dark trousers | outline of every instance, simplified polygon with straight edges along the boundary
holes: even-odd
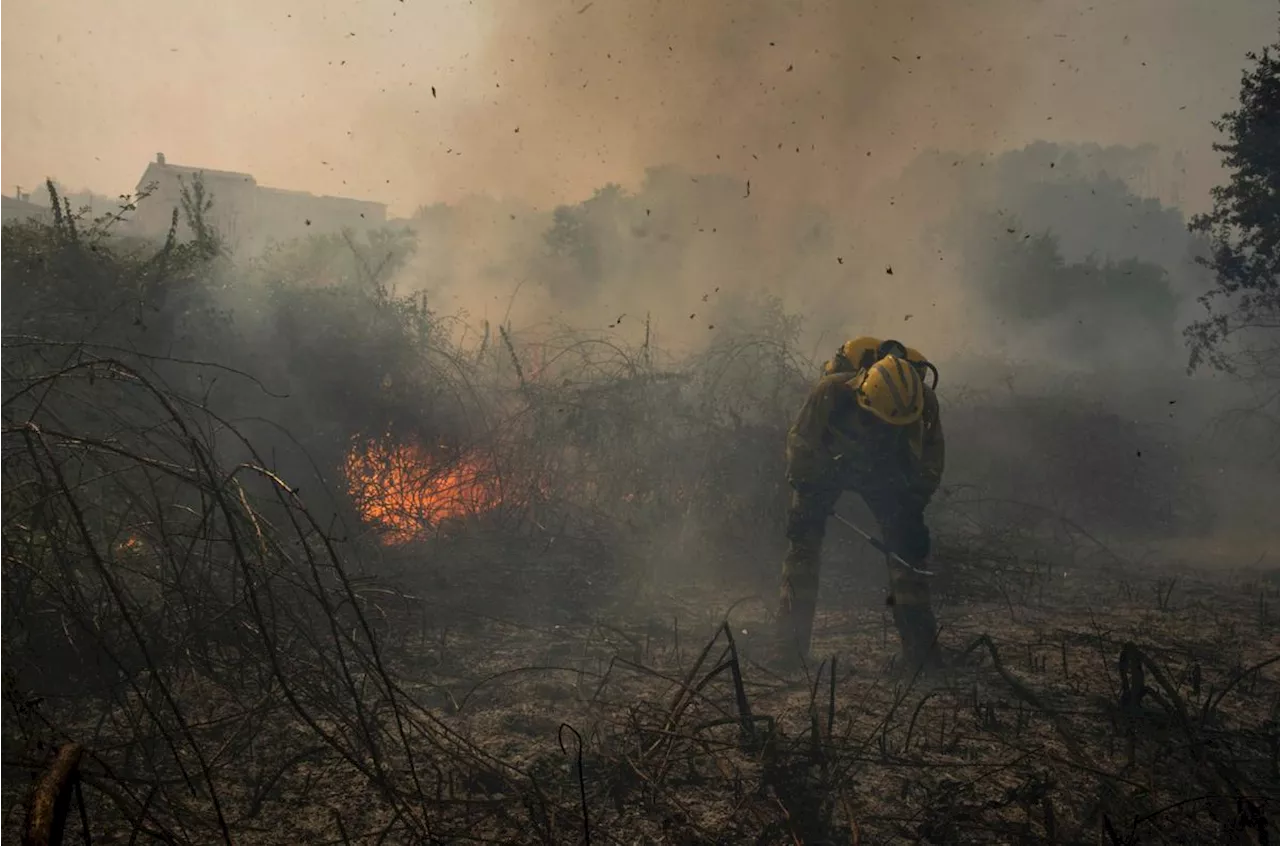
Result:
[[[784,561],[779,606],[779,622],[783,627],[782,636],[793,641],[803,655],[808,652],[818,592],[821,554],[827,520],[845,489],[860,494],[873,514],[885,544],[912,566],[921,569],[929,553],[930,539],[923,517],[923,507],[903,492],[863,483],[846,487],[796,485],[793,491],[787,521],[788,552]],[[889,582],[895,623],[903,640],[904,650],[910,658],[931,649],[936,627],[931,610],[928,579],[889,558]]]

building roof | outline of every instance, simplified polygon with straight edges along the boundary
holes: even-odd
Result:
[[[181,165],[169,164],[160,155],[157,161],[150,161],[137,186],[137,191],[141,192],[147,185],[168,176],[191,178],[198,174],[205,180],[242,182],[256,186],[256,181],[252,175],[245,173]]]
[[[4,208],[9,209],[25,211],[43,211],[47,212],[51,208],[30,201],[23,197],[14,197],[6,195],[0,195],[0,199]]]
[[[151,183],[170,176],[191,178],[200,173],[203,179],[225,182],[243,182],[266,194],[305,200],[361,204],[369,207],[385,208],[385,204],[374,201],[328,195],[316,195],[308,192],[270,187],[259,185],[253,176],[246,173],[171,164],[166,161],[164,154],[160,152],[155,160],[149,163],[136,189],[140,193]]]
[[[347,204],[351,203],[360,204],[372,207],[384,207],[385,204],[374,201],[330,195],[319,195],[308,192],[295,190],[275,188],[258,185],[258,191],[264,194],[305,201],[315,201]]]
[[[44,220],[52,218],[52,210],[47,206],[42,206],[22,198],[0,195],[0,210],[4,221],[34,218]]]

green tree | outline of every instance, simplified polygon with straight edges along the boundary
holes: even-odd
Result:
[[[622,225],[635,201],[616,184],[610,183],[596,190],[590,199],[572,206],[559,206],[553,212],[551,225],[542,237],[551,261],[544,282],[553,297],[567,301],[588,301],[594,299],[607,284],[607,280],[616,270],[623,254]]]
[[[221,343],[225,320],[216,307],[218,262],[223,255],[218,235],[205,221],[213,201],[199,180],[183,188],[183,214],[195,237],[184,242],[178,239],[179,212],[175,210],[163,246],[119,235],[116,228],[135,208],[135,197],[123,196],[116,211],[89,219],[86,211],[73,211],[70,201],[60,196],[51,179],[46,183],[53,215],[50,223],[30,222],[3,227],[0,267],[5,281],[4,333],[9,336],[37,337],[52,342],[109,344],[151,354],[199,355],[200,345]]]
[[[1189,369],[1205,364],[1266,385],[1280,376],[1280,348],[1275,330],[1280,329],[1280,40],[1260,53],[1247,54],[1252,64],[1242,75],[1239,108],[1213,124],[1227,139],[1214,145],[1230,175],[1228,183],[1213,189],[1213,211],[1193,219],[1189,228],[1210,238],[1210,253],[1199,260],[1214,273],[1215,285],[1200,298],[1209,314],[1185,329],[1190,352]]]
[[[1061,354],[1079,362],[1117,356],[1146,367],[1170,359],[1177,349],[1176,319],[1179,300],[1165,269],[1154,262],[1131,257],[1120,258],[1088,256],[1078,262],[1065,260],[1056,232],[1026,232],[1020,221],[1002,213],[969,213],[964,224],[955,224],[954,235],[965,258],[965,268],[983,302],[1013,336],[1037,337]]]

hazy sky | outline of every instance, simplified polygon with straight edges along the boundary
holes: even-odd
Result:
[[[1277,0],[847,0],[744,3],[737,0],[481,0],[229,0],[208,4],[131,0],[11,0],[3,4],[3,193],[53,175],[69,187],[115,193],[133,189],[147,161],[161,150],[175,163],[251,172],[262,184],[380,200],[402,215],[417,205],[482,191],[542,205],[581,198],[606,180],[634,184],[646,166],[666,162],[751,179],[756,196],[839,202],[928,146],[999,150],[1037,139],[1133,144],[1148,141],[1187,152],[1189,203],[1216,181],[1210,121],[1232,106],[1246,52],[1277,40]]]

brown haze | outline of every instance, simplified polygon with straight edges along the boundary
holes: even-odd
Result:
[[[965,147],[988,144],[1022,90],[1027,69],[1024,34],[1035,27],[1031,20],[1010,13],[1020,2],[1000,0],[974,15],[962,4],[849,2],[744,4],[724,0],[696,3],[631,3],[607,0],[547,15],[545,4],[512,5],[520,12],[503,16],[487,51],[494,65],[509,64],[500,114],[508,134],[527,136],[525,152],[551,165],[569,185],[586,187],[617,179],[634,180],[646,165],[675,160],[694,170],[727,171],[752,182],[753,193],[763,210],[774,202],[838,201],[906,160],[923,145],[940,141]],[[494,133],[496,113],[483,108],[463,112],[458,123],[465,136],[480,144],[484,159],[502,160],[510,139]],[[523,195],[547,190],[543,169],[517,166],[502,179]]]
[[[1204,4],[1133,2],[1107,4],[987,2],[648,3],[513,4],[498,20],[478,61],[492,76],[487,99],[453,111],[456,166],[491,192],[545,205],[547,198],[579,200],[610,180],[636,188],[646,167],[672,161],[694,176],[726,173],[739,183],[731,201],[718,194],[704,216],[691,215],[682,225],[720,243],[689,251],[671,278],[646,278],[644,287],[616,285],[591,319],[604,325],[615,313],[660,310],[667,342],[706,328],[689,320],[706,292],[747,278],[779,291],[814,324],[827,316],[837,325],[851,316],[822,314],[833,298],[860,281],[860,319],[876,331],[914,311],[913,332],[930,336],[935,355],[957,346],[956,324],[976,335],[983,315],[972,313],[946,259],[918,242],[918,224],[950,203],[950,196],[923,196],[906,208],[893,180],[903,166],[928,147],[999,152],[1043,138],[1065,141],[1132,144],[1155,141],[1167,152],[1186,150],[1188,174],[1166,173],[1155,189],[1165,194],[1174,182],[1196,203],[1216,177],[1208,119],[1230,104],[1249,25],[1269,25],[1275,13],[1264,4],[1234,4],[1211,15]],[[828,215],[828,248],[804,253],[794,243],[799,220],[816,207]],[[470,230],[475,272],[512,241],[492,227]],[[460,300],[477,312],[486,298],[505,308],[506,293],[522,273],[512,271],[494,291],[476,291],[479,273],[466,273],[471,295]],[[417,101],[404,92],[373,104],[373,126],[391,122]],[[391,152],[412,149],[421,139],[406,135],[389,143]],[[673,208],[691,208],[702,190],[692,189]],[[887,265],[897,268],[896,278],[879,285]],[[923,308],[900,307],[901,300],[924,301]]]
[[[878,179],[893,174],[924,146],[941,143],[967,149],[994,146],[1008,110],[1021,97],[1036,19],[1016,14],[1017,0],[994,0],[975,11],[966,4],[845,2],[746,4],[723,0],[689,3],[605,2],[574,4],[513,4],[498,19],[483,56],[494,77],[492,100],[456,111],[461,159],[480,160],[495,192],[529,199],[579,197],[610,181],[633,187],[651,165],[673,162],[694,174],[725,173],[739,181],[735,197],[716,196],[704,216],[692,216],[682,224],[719,242],[688,251],[674,276],[618,287],[590,317],[597,322],[658,307],[665,343],[697,341],[710,321],[677,318],[700,311],[701,294],[746,279],[776,289],[803,289],[804,297],[788,296],[789,306],[810,309],[833,289],[836,257],[823,251],[808,268],[791,242],[800,209],[819,205],[851,231],[833,236],[849,255],[848,273],[870,270],[854,262],[853,232],[906,245],[885,201],[866,194]],[[375,124],[391,121],[405,106],[397,97],[378,109]],[[659,215],[674,230],[672,214],[697,203],[695,190]],[[868,254],[870,264],[901,262],[903,250]],[[527,303],[527,307],[544,316],[556,309]],[[499,250],[499,244],[484,244],[485,255]]]
[[[425,3],[413,0],[226,2],[199,10],[151,0],[112,3],[54,0],[3,8],[4,184],[31,187],[50,174],[71,188],[113,193],[132,190],[148,158],[162,150],[175,163],[252,172],[261,184],[380,200],[401,216],[424,204],[483,194],[545,214],[558,202],[579,202],[610,181],[635,191],[649,166],[673,164],[694,177],[717,174],[737,182],[734,192],[667,191],[671,213],[657,225],[716,236],[683,253],[671,278],[611,286],[590,318],[665,305],[667,323],[693,312],[704,290],[742,280],[789,292],[788,305],[811,312],[858,280],[898,267],[894,285],[863,290],[860,319],[898,319],[901,293],[930,304],[911,329],[950,347],[942,333],[965,311],[946,260],[923,249],[916,239],[922,217],[948,206],[947,196],[894,197],[901,167],[930,147],[995,153],[1039,140],[1109,144],[1157,143],[1166,154],[1185,150],[1185,174],[1170,172],[1155,191],[1177,181],[1189,206],[1199,206],[1218,177],[1209,121],[1231,105],[1245,51],[1265,44],[1275,30],[1271,0],[1116,0],[1112,2],[1000,0],[774,2],[614,0]],[[471,290],[450,295],[476,315],[501,305],[539,250],[541,218],[525,222],[514,241],[502,209],[455,226],[453,276]],[[819,212],[827,229],[824,250],[799,250],[795,232]],[[521,294],[526,319],[557,312]],[[496,266],[490,285],[477,272]]]
[[[647,165],[668,162],[751,180],[758,207],[799,198],[856,206],[858,192],[924,148],[934,146],[1001,150],[1037,139],[1107,143],[1153,142],[1188,152],[1187,197],[1199,198],[1216,177],[1208,121],[1229,106],[1245,51],[1263,45],[1274,31],[1275,5],[1269,0],[1181,0],[920,2],[641,2],[637,0],[441,3],[388,0],[325,2],[235,0],[197,9],[154,0],[6,3],[3,14],[3,146],[6,184],[32,185],[51,172],[71,187],[110,192],[129,190],[156,149],[176,162],[252,172],[265,184],[383,200],[405,214],[418,204],[484,192],[537,204],[581,199],[606,181],[634,185]]]

